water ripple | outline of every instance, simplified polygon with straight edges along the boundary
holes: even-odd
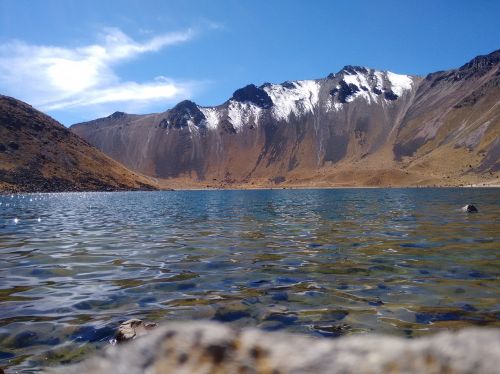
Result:
[[[40,366],[80,360],[110,339],[119,322],[132,317],[159,322],[182,319],[213,319],[240,326],[256,326],[268,330],[287,330],[328,337],[374,331],[412,337],[443,329],[474,325],[499,326],[500,308],[500,236],[499,213],[500,189],[387,189],[353,190],[200,191],[168,192],[37,194],[0,196],[0,366],[22,371],[33,370]],[[460,212],[458,207],[472,201],[479,206],[480,213],[471,215]]]

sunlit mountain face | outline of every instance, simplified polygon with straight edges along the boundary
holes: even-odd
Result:
[[[221,105],[210,107],[201,106],[191,101],[183,101],[166,112],[145,115],[135,115],[118,112],[108,117],[72,126],[73,131],[110,156],[136,171],[159,178],[181,178],[217,186],[229,184],[309,184],[392,185],[488,183],[498,177],[500,144],[499,100],[500,96],[500,50],[487,55],[479,56],[457,69],[433,73],[423,77],[404,75],[357,66],[346,66],[338,72],[316,80],[287,81],[279,84],[248,85],[235,91],[231,98]]]

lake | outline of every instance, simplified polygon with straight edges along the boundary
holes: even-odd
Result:
[[[333,338],[346,334],[384,333],[412,338],[440,330],[475,325],[500,327],[500,189],[352,189],[306,190],[204,191],[28,194],[0,196],[0,368],[25,371],[35,370],[42,366],[77,361],[110,342],[120,321],[135,317],[156,322],[192,319],[213,319],[240,326],[254,326],[270,331],[283,330]],[[478,214],[462,213],[459,207],[472,202],[480,209]]]

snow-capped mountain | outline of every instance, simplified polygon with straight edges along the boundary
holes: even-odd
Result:
[[[403,178],[424,161],[431,165],[440,162],[444,169],[437,174],[464,167],[438,160],[438,149],[451,149],[448,153],[456,152],[458,158],[465,157],[470,168],[482,172],[498,172],[498,162],[487,161],[487,154],[499,152],[499,63],[500,51],[485,56],[480,56],[458,69],[430,74],[425,78],[354,66],[346,66],[338,72],[321,79],[290,81],[279,84],[265,83],[258,87],[252,84],[235,91],[230,99],[220,106],[204,107],[187,100],[162,113],[147,115],[131,115],[118,112],[108,117],[72,126],[72,130],[112,157],[145,174],[163,178],[189,177],[199,180],[248,182],[254,180],[292,181],[311,177],[319,171],[327,175],[335,169],[348,170],[356,164],[355,170],[400,170]],[[484,116],[468,113],[484,106]],[[470,149],[475,150],[474,168],[470,162]]]
[[[160,125],[167,129],[186,129],[191,132],[201,129],[215,130],[222,129],[235,133],[242,131],[246,127],[252,128],[268,121],[287,122],[292,118],[297,119],[308,114],[318,114],[322,111],[329,112],[339,112],[349,103],[357,101],[363,101],[369,104],[389,105],[412,90],[419,78],[374,70],[361,67],[345,66],[340,73],[330,75],[324,79],[312,80],[290,81],[279,84],[266,83],[258,87],[252,84],[237,90],[225,104],[215,107],[203,107],[187,100],[180,103],[165,113],[165,117],[161,120]]]

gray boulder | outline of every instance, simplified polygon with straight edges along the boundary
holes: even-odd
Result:
[[[336,339],[316,338],[288,333],[266,332],[254,329],[237,330],[223,324],[211,322],[185,322],[165,325],[134,341],[118,346],[110,346],[98,355],[73,365],[47,369],[46,373],[65,373],[69,374],[92,373],[100,374],[109,373],[117,374],[164,373],[363,373],[497,373],[500,366],[500,330],[471,328],[455,332],[443,332],[431,336],[410,340],[396,337],[372,335],[353,335]]]

